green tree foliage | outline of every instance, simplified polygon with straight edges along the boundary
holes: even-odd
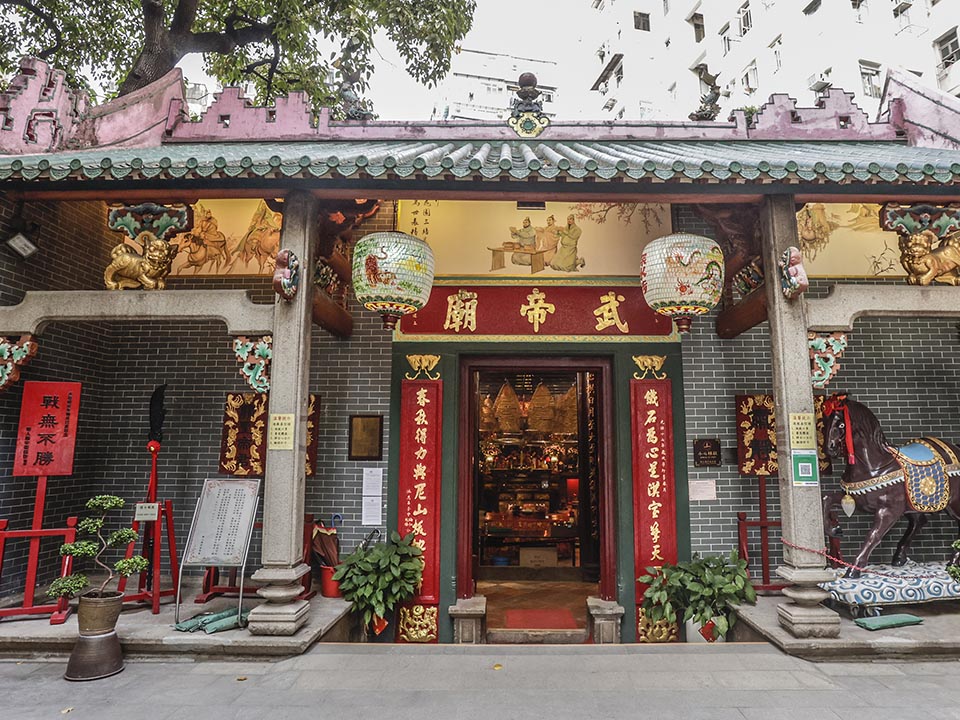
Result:
[[[374,35],[381,28],[396,45],[411,77],[427,85],[444,76],[449,69],[451,55],[470,27],[476,0],[114,0],[105,3],[82,0],[0,0],[0,77],[12,74],[21,55],[32,54],[68,72],[75,84],[84,84],[84,74],[102,85],[117,85],[122,96],[161,77],[188,53],[202,53],[206,71],[225,84],[253,83],[261,103],[294,90],[305,90],[315,107],[334,104],[338,85],[345,83],[363,91],[373,71]]]

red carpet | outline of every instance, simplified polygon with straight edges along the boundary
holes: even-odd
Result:
[[[505,628],[530,630],[541,629],[577,629],[578,627],[570,608],[548,608],[546,609],[509,609],[505,611]]]

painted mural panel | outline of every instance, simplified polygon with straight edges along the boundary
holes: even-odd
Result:
[[[542,208],[520,207],[518,203],[506,201],[486,202],[422,200],[398,201],[397,229],[425,239],[434,251],[437,276],[531,277],[639,276],[642,249],[649,240],[671,233],[670,206],[663,204],[546,202]]]
[[[271,275],[274,271],[275,257],[279,249],[282,214],[272,211],[264,199],[231,199],[215,200],[205,199],[194,204],[194,228],[189,232],[178,235],[171,240],[181,247],[173,262],[171,276]]]
[[[799,238],[808,275],[812,277],[878,277],[893,278],[906,276],[899,260],[898,233],[881,230],[879,220],[880,204],[848,203],[836,204],[810,203],[797,213]]]

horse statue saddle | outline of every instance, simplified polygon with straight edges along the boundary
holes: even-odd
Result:
[[[948,445],[935,438],[925,437],[896,448],[889,448],[902,468],[908,501],[913,509],[920,512],[937,512],[943,510],[949,502],[949,490],[948,475],[960,474],[960,459]]]

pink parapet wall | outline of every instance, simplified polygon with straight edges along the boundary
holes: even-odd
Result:
[[[960,99],[949,94],[925,86],[910,72],[891,69],[887,75],[881,107],[889,106],[889,122],[906,135],[909,145],[924,147],[955,150],[960,149]]]
[[[160,146],[172,101],[184,99],[182,74],[179,69],[172,70],[159,80],[144,88],[98,106],[91,106],[87,93],[67,87],[64,73],[35,58],[23,58],[19,73],[0,96],[0,154],[41,154],[67,149],[82,149],[98,146],[129,147]]]

